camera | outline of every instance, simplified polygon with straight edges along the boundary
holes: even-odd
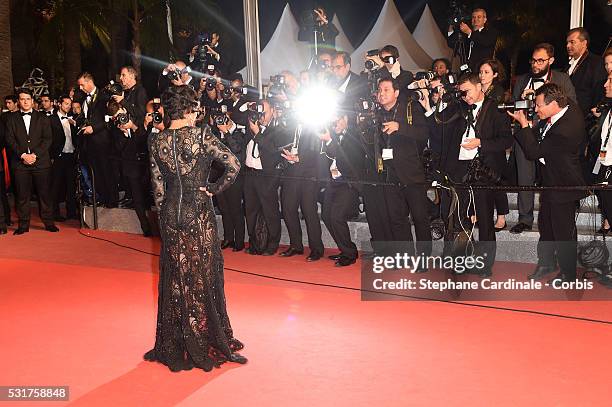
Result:
[[[253,102],[255,103],[250,103],[248,106],[248,120],[254,124],[256,124],[262,120],[264,116],[264,106],[263,104],[258,102]]]
[[[426,79],[424,80],[431,81],[434,77],[438,76],[434,73],[436,72],[428,71],[420,71],[422,72],[417,72],[414,77],[414,81],[415,79],[416,81]]]
[[[421,89],[417,89],[415,90],[411,91],[409,95],[411,99],[418,102],[418,101],[425,100],[426,96],[423,90]]]
[[[173,70],[169,71],[165,74],[170,81],[177,81],[180,79],[180,75],[176,70]]]
[[[212,119],[214,124],[217,126],[221,125],[225,125],[229,122],[229,118],[227,115],[227,107],[226,105],[222,105],[218,107],[214,107],[210,109],[210,115]]]
[[[476,156],[470,163],[466,174],[463,180],[466,184],[473,185],[486,185],[497,184],[501,179],[501,177],[496,171],[485,165],[480,156]]]
[[[378,128],[381,122],[378,114],[380,109],[380,105],[376,102],[366,99],[360,99],[355,105],[355,110],[357,114],[357,123],[362,129],[373,128]]]
[[[115,83],[115,82],[111,80],[108,85],[104,88],[104,91],[110,96],[121,96],[123,93],[123,88],[121,84]]]
[[[153,111],[151,114],[152,118],[152,122],[155,124],[161,124],[163,121],[163,116],[161,112],[160,111],[161,105],[160,100],[161,99],[157,98],[153,100],[153,106],[152,104]]]
[[[599,114],[601,114],[604,110],[608,109],[612,109],[612,100],[607,100],[601,102],[595,106],[595,112]]]
[[[130,120],[130,115],[127,113],[118,113],[113,119],[116,125],[123,125],[127,124]]]
[[[205,83],[205,87],[206,91],[211,91],[215,90],[217,82],[217,80],[215,77],[209,76],[208,78],[207,76]]]
[[[449,6],[450,14],[448,20],[448,25],[452,25],[456,30],[462,22],[467,23],[471,23],[471,14],[467,11],[467,7],[464,5],[458,5],[457,1],[451,0]]]
[[[285,92],[286,89],[285,78],[283,75],[276,75],[270,77],[270,86],[268,92],[268,97],[271,98]]]
[[[498,109],[506,111],[511,110],[522,110],[526,111],[526,116],[528,120],[533,120],[536,114],[535,111],[535,93],[528,93],[525,98],[521,100],[517,100],[511,103],[504,104],[504,103],[498,105]]]

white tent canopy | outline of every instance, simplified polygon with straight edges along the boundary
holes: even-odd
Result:
[[[435,21],[430,9],[426,3],[426,5],[420,19],[413,33],[413,37],[432,59],[441,58],[450,58],[452,51],[447,44],[446,38],[440,31],[439,27]]]
[[[386,1],[376,22],[371,31],[363,42],[352,54],[352,66],[354,71],[361,70],[365,61],[365,55],[368,50],[377,49],[388,44],[396,46],[399,52],[399,60],[403,68],[409,70],[420,70],[427,69],[431,66],[432,59],[420,46],[405,25],[393,1],[394,0],[386,0]]]
[[[332,22],[338,30],[340,32],[336,38],[336,49],[339,51],[345,51],[351,54],[354,50],[353,46],[346,35],[341,25],[337,15],[334,15]]]
[[[311,52],[307,43],[298,41],[299,26],[290,10],[289,4],[286,4],[278,24],[272,36],[262,52],[260,57],[261,65],[261,77],[263,82],[267,82],[270,76],[278,74],[281,70],[289,70],[297,74],[308,66],[311,56]],[[239,72],[244,76],[246,73],[246,67]]]

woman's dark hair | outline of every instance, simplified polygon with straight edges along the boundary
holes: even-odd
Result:
[[[185,115],[190,113],[198,106],[196,92],[190,87],[186,85],[179,86],[171,86],[161,95],[161,100],[165,115],[171,120],[176,120],[183,119]]]
[[[497,77],[493,79],[493,83],[499,83],[504,81],[505,77],[505,72],[502,63],[496,59],[485,59],[479,64],[478,69],[479,71],[482,66],[482,65],[486,64],[490,66],[494,74],[497,73],[498,75]]]

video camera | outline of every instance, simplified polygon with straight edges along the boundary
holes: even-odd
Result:
[[[448,25],[453,26],[455,30],[459,32],[459,26],[462,22],[467,24],[471,22],[471,14],[467,10],[467,5],[459,5],[457,1],[451,0],[449,6],[450,14],[448,20]]]
[[[536,115],[535,108],[535,93],[528,93],[525,98],[521,100],[517,100],[511,103],[504,104],[504,103],[498,105],[499,110],[507,111],[511,111],[524,110],[527,118],[530,121],[534,119]]]

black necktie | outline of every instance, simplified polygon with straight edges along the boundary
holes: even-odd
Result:
[[[30,112],[21,112],[21,116],[31,115],[30,116],[33,114]]]

